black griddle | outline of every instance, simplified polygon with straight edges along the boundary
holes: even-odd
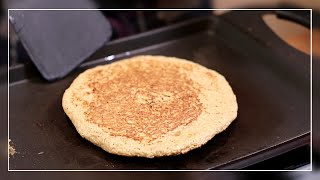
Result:
[[[111,42],[96,53],[69,76],[60,81],[49,83],[39,76],[34,67],[21,65],[10,69],[10,138],[18,153],[10,158],[10,169],[18,170],[27,169],[79,169],[83,170],[148,169],[152,170],[163,169],[240,169],[310,143],[310,65],[309,56],[287,45],[276,36],[263,22],[261,18],[262,13],[257,11],[237,11],[232,13],[235,18],[230,18],[231,14],[220,17],[213,16],[189,21]],[[223,132],[219,134],[202,147],[183,155],[151,159],[126,157],[109,154],[81,137],[63,111],[61,104],[62,95],[79,73],[97,65],[109,63],[140,54],[160,55],[173,56],[192,60],[217,71],[224,75],[232,87],[237,97],[239,107],[238,116],[234,122]],[[313,77],[315,81],[320,81],[320,77]],[[319,98],[314,101],[318,102]]]

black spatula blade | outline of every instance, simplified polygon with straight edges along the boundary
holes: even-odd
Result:
[[[61,78],[65,76],[93,53],[100,47],[108,41],[112,33],[111,27],[109,23],[105,18],[100,11],[94,10],[10,10],[9,17],[12,24],[23,45],[29,54],[32,60],[45,79],[49,80],[53,80]]]

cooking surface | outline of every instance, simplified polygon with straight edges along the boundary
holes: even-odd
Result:
[[[288,54],[281,55],[274,53],[271,48],[239,30],[229,24],[214,17],[192,22],[140,36],[115,43],[114,47],[121,46],[121,52],[114,54],[117,60],[130,55],[147,54],[173,56],[188,59],[194,61],[219,72],[225,76],[237,97],[239,108],[237,119],[222,133],[215,137],[205,145],[184,155],[152,159],[123,157],[110,154],[95,146],[81,137],[63,111],[61,104],[62,95],[77,75],[89,66],[84,66],[65,79],[52,83],[48,83],[41,79],[36,77],[10,85],[10,137],[14,147],[18,153],[10,158],[10,169],[198,169],[221,168],[241,168],[309,143],[310,121],[310,114],[309,91],[304,78],[308,76],[308,72],[301,66],[301,71],[296,72],[291,69],[281,65],[290,61],[300,61],[305,67],[309,67],[309,56],[301,56],[305,59],[287,59]],[[144,40],[158,35],[162,37],[163,42],[150,41],[148,46],[136,48],[136,50],[132,50],[132,46],[127,46],[138,40],[145,44]],[[90,67],[98,64],[110,62],[101,59],[90,62]],[[172,35],[181,31],[181,37],[175,39]],[[186,29],[194,29],[193,33],[183,33]],[[110,56],[111,49],[105,54]]]

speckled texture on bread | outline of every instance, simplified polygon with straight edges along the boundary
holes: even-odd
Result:
[[[235,96],[230,86],[224,77],[215,71],[206,68],[198,64],[178,58],[159,56],[138,56],[87,70],[79,75],[65,92],[62,101],[63,108],[81,136],[110,153],[126,156],[135,156],[151,158],[156,157],[182,154],[201,146],[228,127],[231,122],[236,118],[238,107]]]

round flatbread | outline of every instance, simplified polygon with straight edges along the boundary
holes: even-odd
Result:
[[[226,129],[236,117],[238,108],[235,96],[230,86],[224,77],[215,71],[206,68],[198,64],[178,58],[159,56],[138,56],[98,67],[87,70],[79,75],[65,92],[63,96],[62,103],[63,108],[81,136],[110,153],[126,156],[135,156],[152,158],[156,157],[183,154],[204,144],[216,135]]]

